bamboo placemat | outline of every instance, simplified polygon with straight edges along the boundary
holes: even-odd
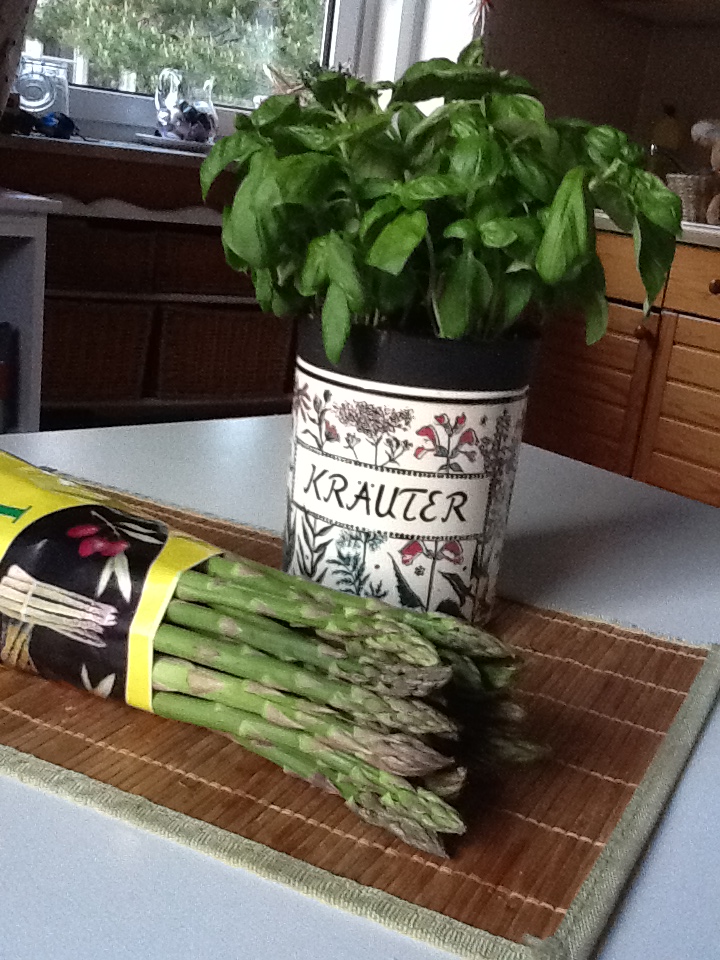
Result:
[[[491,629],[523,652],[527,662],[517,696],[531,711],[533,734],[551,747],[551,758],[528,768],[512,768],[476,802],[469,831],[448,862],[417,852],[350,814],[341,801],[290,777],[217,734],[176,723],[5,668],[0,675],[0,771],[121,818],[463,956],[499,960],[589,956],[683,768],[717,694],[719,670],[715,653],[613,626],[502,601]],[[268,563],[280,563],[280,543],[272,535],[123,495],[128,510],[149,514],[221,546]]]

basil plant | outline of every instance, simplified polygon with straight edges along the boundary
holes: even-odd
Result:
[[[594,208],[603,209],[620,229],[634,235],[637,267],[646,292],[646,310],[661,290],[673,258],[681,216],[680,199],[643,167],[644,153],[619,130],[574,119],[549,120],[527,81],[484,66],[481,41],[472,41],[455,62],[441,58],[413,64],[396,83],[369,84],[342,71],[308,70],[297,93],[270,97],[249,116],[238,116],[236,133],[219,141],[202,165],[201,178],[204,196],[218,173],[232,163],[238,182],[233,204],[224,210],[222,236],[227,261],[237,270],[250,272],[262,309],[272,313],[320,316],[327,356],[336,363],[353,324],[397,329],[423,336],[488,340],[514,335],[526,326],[528,316],[544,318],[570,307],[584,311],[588,343],[601,338],[608,322],[604,272],[595,248]],[[427,116],[416,104],[439,97],[443,104]]]

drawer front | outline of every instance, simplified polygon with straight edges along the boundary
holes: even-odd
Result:
[[[636,268],[633,239],[627,235],[604,231],[597,231],[597,251],[605,271],[608,298],[643,305],[645,298],[645,292]],[[662,300],[660,295],[654,303],[659,306]]]
[[[46,285],[49,290],[98,291],[110,293],[149,293],[152,287],[156,232],[152,226],[137,223],[64,217],[49,217],[47,240]]]
[[[291,321],[264,314],[252,308],[192,307],[165,307],[162,311],[160,348],[155,396],[162,399],[213,397],[227,399],[248,396],[281,396],[289,391],[290,362],[293,339],[293,325]]]
[[[630,474],[639,428],[652,351],[650,341],[638,339],[635,331],[644,322],[640,309],[611,304],[608,334],[598,343],[587,347],[584,338],[584,325],[579,317],[563,319],[550,326],[544,335],[539,359],[531,387],[524,440],[572,458],[619,473]],[[656,322],[654,318],[644,323],[651,332]]]
[[[185,228],[181,230],[162,230],[158,235],[155,288],[162,293],[206,294],[255,297],[254,288],[249,277],[231,269],[226,262],[221,241],[220,228],[207,230],[196,230]]]
[[[133,400],[141,397],[154,309],[144,305],[109,303],[98,301],[83,302],[67,299],[59,300],[47,299],[45,305],[43,352],[42,400],[46,402],[64,402],[102,400]]]
[[[672,340],[665,365],[655,373],[635,476],[639,479],[720,507],[720,322],[684,316],[665,315],[662,323],[673,325]]]
[[[665,303],[666,308],[711,318],[720,319],[720,249],[697,247],[680,244],[678,248],[666,292]]]

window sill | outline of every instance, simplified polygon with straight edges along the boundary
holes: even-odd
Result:
[[[77,137],[67,140],[58,140],[37,135],[24,136],[16,134],[9,136],[0,136],[0,151],[5,149],[27,151],[55,156],[94,157],[105,159],[116,159],[128,162],[161,163],[168,165],[198,169],[204,159],[203,155],[135,142],[84,139]]]

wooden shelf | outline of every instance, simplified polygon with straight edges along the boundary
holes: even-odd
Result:
[[[275,396],[250,396],[231,398],[183,398],[162,400],[151,398],[135,400],[89,402],[83,401],[42,403],[41,411],[41,428],[50,430],[119,425],[127,425],[207,419],[285,414],[291,410],[291,395],[284,394]]]
[[[706,25],[713,24],[720,25],[720,4],[715,0],[602,0],[606,6],[625,14],[647,22],[688,25]]]
[[[217,306],[253,306],[260,310],[256,298],[252,296],[212,294],[123,292],[76,290],[46,289],[46,298],[56,300],[66,299],[73,300],[133,303],[138,302],[164,304],[177,304]]]

